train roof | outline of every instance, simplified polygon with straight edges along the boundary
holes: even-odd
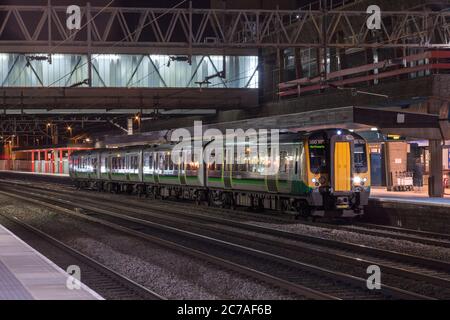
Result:
[[[341,134],[347,134],[359,139],[364,139],[362,136],[354,132],[352,132],[346,129],[334,128],[329,128],[327,129],[322,129],[311,131],[304,131],[295,133],[289,132],[281,132],[279,136],[279,142],[283,143],[300,141],[302,140],[310,138],[309,137],[318,135],[322,133],[329,137],[335,134],[339,131],[341,131]],[[127,146],[116,148],[104,148],[85,150],[76,151],[72,153],[72,155],[83,154],[88,154],[100,152],[103,153],[126,152],[135,151],[143,149],[150,149],[154,151],[159,151],[170,150],[178,143],[174,143],[156,144],[147,144],[139,145]],[[210,141],[208,141],[202,143],[204,147]],[[268,133],[268,137],[270,137],[270,130]]]

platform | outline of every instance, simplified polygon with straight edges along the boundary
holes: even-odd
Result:
[[[430,198],[427,193],[425,186],[422,191],[406,191],[402,192],[388,191],[383,187],[371,187],[371,194],[370,198],[380,201],[393,201],[401,203],[415,204],[435,206],[441,206],[450,207],[450,190],[446,188],[446,193],[444,198]]]
[[[69,276],[64,271],[48,259],[24,242],[3,226],[0,224],[0,300],[103,300],[103,298],[85,285],[82,285],[80,290],[71,290],[67,288],[66,283]]]
[[[69,174],[49,173],[32,172],[24,171],[5,170],[0,170],[0,172],[11,173],[21,174],[28,175],[46,176],[59,177],[69,177]]]

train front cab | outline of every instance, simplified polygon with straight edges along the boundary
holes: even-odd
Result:
[[[363,214],[364,208],[368,203],[370,188],[370,168],[367,142],[357,134],[342,130],[328,130],[311,135],[308,142],[308,181],[311,191],[308,197],[308,203],[313,209],[312,216],[340,217],[351,218]]]

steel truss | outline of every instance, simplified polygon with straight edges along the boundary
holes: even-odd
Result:
[[[282,10],[246,10],[135,8],[108,8],[101,12],[102,7],[81,7],[82,25],[97,15],[84,29],[77,33],[66,29],[66,6],[0,6],[0,44],[3,52],[106,52],[139,53],[162,52],[172,49],[189,50],[206,54],[208,49],[236,49],[240,50],[267,47],[281,48],[288,47],[336,47],[343,48],[398,47],[437,48],[448,47],[450,40],[450,12],[440,11],[390,11],[382,12],[381,30],[372,31],[367,28],[366,22],[369,15],[365,11],[315,10],[288,11]],[[29,17],[37,18],[37,23],[28,23]]]
[[[51,119],[21,116],[14,117],[8,116],[0,116],[0,136],[17,135],[42,136],[50,137],[52,127],[58,127],[61,133],[64,133],[67,125],[74,127],[78,127],[82,128],[86,126],[100,124],[107,124],[115,118],[105,119],[105,117],[95,116],[90,117],[86,116],[77,117],[71,116],[67,116],[51,117]]]

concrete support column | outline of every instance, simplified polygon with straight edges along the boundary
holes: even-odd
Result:
[[[407,143],[403,142],[386,142],[384,147],[385,157],[386,182],[387,190],[392,191],[394,186],[398,184],[396,182],[397,174],[398,173],[404,172],[408,169],[406,168],[407,162]]]
[[[429,184],[428,189],[430,197],[443,197],[444,192],[443,187],[443,150],[441,140],[429,140],[430,164],[430,169]]]

